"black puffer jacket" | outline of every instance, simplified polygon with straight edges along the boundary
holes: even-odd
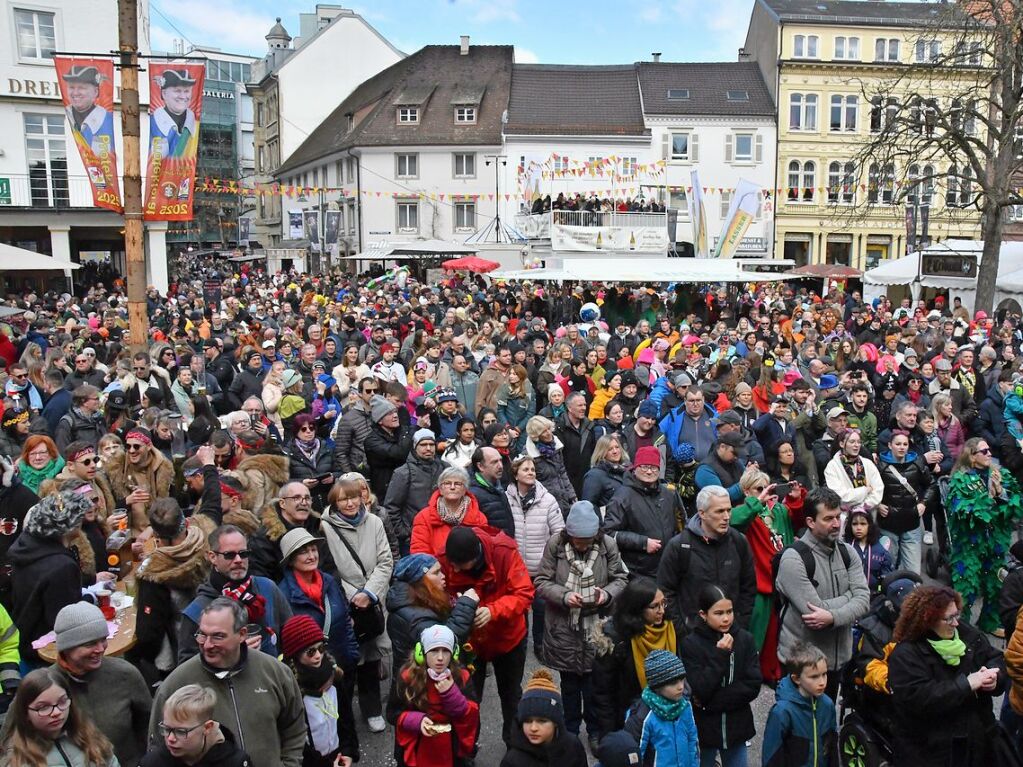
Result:
[[[306,479],[312,479],[332,472],[333,464],[333,455],[325,440],[320,440],[318,451],[312,460],[306,457],[293,441],[286,446],[285,452],[289,460],[289,480],[294,481],[302,481]],[[313,500],[314,510],[321,511],[327,506],[327,496],[332,485],[318,484],[310,489]]]
[[[606,509],[602,529],[615,538],[623,560],[632,575],[644,575],[656,579],[663,548],[679,529],[679,511],[675,493],[662,483],[646,486],[629,473],[625,478],[622,486],[615,494]],[[662,548],[657,553],[647,553],[646,546],[648,537],[662,542]]]
[[[387,488],[386,496],[381,507],[383,516],[398,539],[406,542],[410,539],[412,523],[419,511],[426,507],[433,492],[436,488],[439,476],[446,466],[438,457],[426,461],[413,451],[406,462],[395,470]]]
[[[405,463],[412,449],[412,431],[408,427],[400,426],[392,432],[385,429],[374,422],[364,444],[368,465],[368,479],[371,489],[377,498],[386,498],[388,487],[396,470]]]
[[[11,616],[20,631],[20,650],[22,659],[35,659],[37,655],[31,646],[32,642],[52,630],[57,614],[63,607],[81,600],[81,572],[78,562],[72,552],[58,541],[40,538],[30,533],[23,533],[8,550],[8,558],[13,568],[12,587],[13,612]]]
[[[516,536],[515,525],[510,504],[504,488],[500,486],[492,487],[481,482],[474,473],[470,481],[469,491],[476,499],[480,509],[487,518],[489,524],[499,529],[514,540]]]
[[[190,767],[250,767],[252,761],[243,749],[239,746],[233,733],[221,723],[220,728],[226,738],[223,742],[212,747],[199,761],[194,763]],[[188,763],[171,755],[162,741],[152,747],[141,760],[140,767],[186,767]]]
[[[368,476],[368,466],[366,462],[365,441],[373,425],[369,411],[362,401],[358,401],[348,410],[343,414],[335,439],[335,463],[339,471],[343,473],[358,471]]]
[[[507,750],[500,763],[500,767],[548,767],[556,765],[558,767],[587,767],[588,763],[586,752],[578,736],[569,732],[562,727],[557,728],[554,738],[550,743],[542,745],[534,745],[525,737],[521,723],[517,720],[512,728]]]
[[[558,445],[558,449],[551,453],[543,454],[531,438],[526,440],[526,454],[533,458],[536,472],[536,478],[556,499],[563,515],[567,517],[572,504],[577,501],[577,494],[567,472],[563,446]]]
[[[695,629],[682,640],[679,652],[687,671],[687,680],[692,690],[693,709],[701,748],[728,748],[751,739],[756,734],[751,704],[758,696],[762,682],[758,655],[753,637],[747,630],[732,628],[733,648],[730,652],[719,649],[716,645],[723,635],[709,628],[702,620]]]
[[[889,513],[885,516],[877,515],[877,521],[880,528],[893,533],[903,533],[914,529],[920,525],[920,517],[916,508],[917,503],[930,504],[936,497],[937,486],[933,481],[932,476],[916,453],[909,451],[904,462],[900,463],[895,462],[889,450],[881,454],[877,467],[882,479],[884,490],[882,503],[889,507]],[[896,471],[912,489],[912,493],[899,479]]]
[[[446,619],[428,607],[414,603],[408,582],[395,581],[388,590],[385,601],[388,614],[387,621],[387,632],[392,644],[393,652],[392,659],[393,667],[392,679],[396,679],[401,666],[407,661],[412,650],[425,629],[437,624],[443,624],[452,631],[460,644],[467,642],[473,628],[473,622],[478,602],[464,595],[458,597]]]
[[[613,464],[607,461],[602,461],[587,472],[584,478],[582,492],[580,499],[589,501],[598,509],[605,508],[618,489],[622,487],[627,469],[627,464]]]
[[[246,367],[234,378],[229,386],[227,398],[232,408],[240,409],[245,400],[250,397],[257,397],[261,398],[263,385],[263,377],[261,373],[257,375],[252,369]]]
[[[23,521],[28,510],[39,501],[39,497],[20,481],[16,481],[10,488],[0,487],[0,602],[9,612],[13,612],[12,597],[12,569],[8,555],[8,551],[22,533]]]
[[[902,767],[985,767],[995,763],[991,751],[992,731],[995,726],[992,701],[1004,691],[1006,675],[1003,654],[991,646],[983,633],[967,624],[959,623],[958,634],[967,647],[957,667],[945,662],[931,646],[926,638],[898,643],[889,659],[889,683],[893,691],[894,708],[899,724],[895,732],[895,763]],[[999,669],[998,685],[993,692],[972,692],[966,677],[983,666]]]

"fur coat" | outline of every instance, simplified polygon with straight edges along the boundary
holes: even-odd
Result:
[[[272,454],[256,454],[245,457],[235,469],[224,473],[238,479],[243,488],[242,504],[245,509],[262,509],[271,504],[276,500],[281,487],[289,479],[289,460],[287,456]]]

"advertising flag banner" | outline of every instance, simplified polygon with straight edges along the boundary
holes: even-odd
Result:
[[[746,231],[756,216],[760,186],[741,178],[733,194],[727,216],[723,225],[721,235],[718,240],[714,256],[716,258],[729,258],[733,257]]]
[[[113,121],[113,64],[110,60],[56,56],[54,62],[62,99],[71,127],[71,131],[90,182],[94,205],[121,213],[123,207],[119,185]]]
[[[304,222],[302,210],[288,210],[289,234],[289,239],[294,240],[299,240],[303,238],[304,234]]]
[[[706,215],[701,188],[697,169],[691,170],[692,196],[690,203],[693,228],[693,241],[695,258],[709,258],[709,252]]]
[[[150,149],[147,167],[144,218],[148,220],[187,221],[193,218],[194,184],[202,104],[205,67],[204,63],[158,63],[154,61],[150,65]]]

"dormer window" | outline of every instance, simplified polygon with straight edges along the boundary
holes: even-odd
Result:
[[[725,92],[727,101],[749,101],[749,96],[748,91],[742,90],[729,90]]]
[[[475,106],[457,106],[454,111],[454,121],[458,124],[472,124],[476,123],[477,117],[477,110]]]
[[[419,107],[399,107],[397,110],[397,124],[419,124]]]
[[[354,113],[346,113],[346,132],[351,132],[354,128]]]

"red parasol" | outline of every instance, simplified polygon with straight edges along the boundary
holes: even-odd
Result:
[[[478,273],[487,273],[495,270],[500,267],[500,263],[474,256],[463,257],[446,261],[442,263],[443,269],[454,271],[468,271]]]

